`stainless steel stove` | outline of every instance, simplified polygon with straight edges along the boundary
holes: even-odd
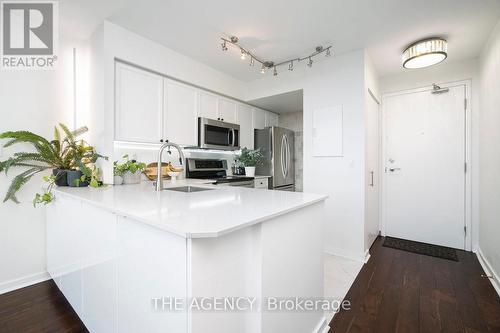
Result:
[[[222,186],[236,186],[254,188],[254,177],[236,176],[227,176],[227,161],[222,159],[186,159],[186,178],[197,179],[204,179],[213,180],[212,184]]]

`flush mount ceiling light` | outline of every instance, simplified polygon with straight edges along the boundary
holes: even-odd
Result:
[[[404,68],[411,69],[423,68],[437,64],[443,61],[447,58],[447,41],[441,38],[431,38],[415,42],[405,49],[402,56],[402,63]]]
[[[255,62],[261,63],[261,68],[260,73],[265,74],[267,69],[273,69],[273,76],[278,76],[278,67],[288,65],[288,70],[292,71],[294,67],[294,61],[300,62],[308,59],[307,65],[311,68],[313,63],[312,58],[324,53],[326,57],[330,57],[333,53],[332,46],[325,47],[321,46],[316,47],[313,53],[304,57],[295,58],[279,62],[267,61],[260,58],[256,56],[250,51],[239,44],[239,39],[235,36],[231,36],[229,39],[225,38],[221,38],[222,42],[222,51],[228,51],[227,44],[232,45],[240,50],[240,59],[245,60],[248,56],[250,59],[250,66],[253,67]]]

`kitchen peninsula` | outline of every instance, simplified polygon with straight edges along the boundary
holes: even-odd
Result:
[[[70,188],[57,188],[55,202],[47,207],[47,249],[48,271],[90,332],[173,332],[177,333],[246,332],[252,333],[269,332],[318,333],[328,329],[322,309],[307,312],[265,311],[265,300],[269,298],[290,298],[317,299],[323,297],[323,252],[324,196],[311,194],[232,187],[218,187],[207,184],[202,180],[180,180],[175,183],[168,183],[163,191],[155,192],[151,183],[147,182],[138,185],[114,186],[102,190]],[[254,297],[262,307],[251,311],[195,311],[187,307],[177,311],[165,309],[165,301],[175,298],[188,300],[200,297]],[[187,185],[195,192],[186,193],[178,190],[188,190]],[[163,306],[158,308],[158,298]]]

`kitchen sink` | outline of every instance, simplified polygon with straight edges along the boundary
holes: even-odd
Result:
[[[179,186],[181,187],[177,187],[165,188],[164,190],[174,191],[181,192],[189,193],[196,192],[206,191],[210,190],[214,190],[213,188],[209,188],[190,186]]]

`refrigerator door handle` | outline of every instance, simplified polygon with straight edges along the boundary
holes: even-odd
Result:
[[[288,141],[288,135],[286,138],[286,174],[287,178],[290,172],[290,165],[292,162],[290,156],[291,155],[290,150],[290,141]]]
[[[284,178],[286,178],[285,163],[285,153],[286,155],[285,146],[285,136],[282,136],[281,145],[281,171]]]
[[[288,144],[288,138],[286,134],[284,135],[285,153],[285,178],[287,178],[289,173],[289,161]]]
[[[288,176],[290,171],[291,157],[290,157],[291,155],[289,142],[288,135],[286,141],[287,157],[287,178]]]

